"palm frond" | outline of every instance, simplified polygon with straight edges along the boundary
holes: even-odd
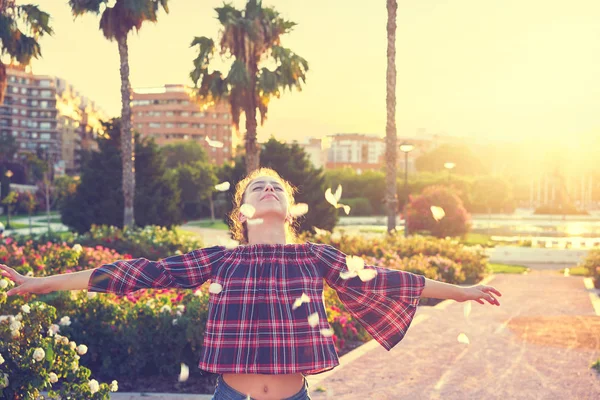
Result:
[[[230,4],[226,3],[221,7],[214,8],[217,13],[217,18],[223,26],[234,24],[237,20],[242,18],[242,13]]]
[[[198,85],[198,81],[206,74],[208,70],[208,66],[212,58],[215,49],[214,42],[212,39],[205,37],[195,37],[190,46],[191,47],[195,46],[199,46],[199,52],[198,57],[194,61],[194,70],[190,74],[190,76],[196,87]]]
[[[98,14],[100,13],[101,5],[108,2],[108,0],[69,0],[68,3],[71,8],[72,12],[74,16],[78,16],[89,12],[93,13]]]
[[[24,20],[26,24],[31,30],[34,35],[52,34],[54,32],[50,26],[50,16],[47,12],[41,11],[36,5],[28,4],[26,5],[22,5],[18,7],[18,15]]]
[[[250,76],[245,64],[239,60],[235,60],[232,64],[230,70],[226,79],[232,86],[240,88],[247,88],[250,82]]]

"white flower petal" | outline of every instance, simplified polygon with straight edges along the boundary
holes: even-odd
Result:
[[[359,277],[364,283],[373,279],[377,276],[377,271],[374,269],[362,269],[357,272]]]
[[[216,185],[215,184],[215,189],[222,192],[227,191],[230,189],[230,183],[228,182],[223,182]]]
[[[439,221],[445,217],[445,212],[443,208],[436,206],[431,206],[430,209],[432,213],[433,218],[437,221]]]
[[[332,337],[334,334],[334,330],[330,328],[324,328],[326,329],[321,329],[320,332],[323,337]]]
[[[178,380],[180,382],[184,382],[188,380],[189,376],[189,369],[187,365],[183,363],[181,363],[181,368]]]
[[[221,292],[223,288],[221,284],[214,282],[210,284],[209,289],[209,293],[217,294],[221,293]]]
[[[356,271],[342,271],[344,272],[340,272],[340,278],[344,280],[350,279],[355,277],[358,276],[358,272]]]
[[[364,269],[364,261],[361,257],[355,256],[347,256],[346,259],[346,264],[349,271],[356,271]]]
[[[297,298],[294,302],[293,307],[292,305],[292,310],[295,310],[300,307],[303,303],[301,299],[302,298]]]
[[[317,326],[319,323],[319,316],[317,312],[314,313],[309,315],[308,318],[308,322],[309,326],[313,328]]]
[[[315,227],[313,227],[316,236],[322,236],[326,235],[330,233],[329,231],[325,230]]]
[[[298,217],[304,215],[308,212],[309,206],[305,203],[297,203],[299,204],[294,204],[290,209],[290,214],[294,217]]]
[[[217,148],[221,148],[224,146],[222,142],[214,140],[212,140],[207,136],[206,135],[205,139],[209,146]]]
[[[343,208],[346,214],[349,215],[351,208],[349,205],[342,205]]]
[[[256,211],[254,207],[252,205],[248,204],[243,204],[240,208],[240,212],[245,216],[248,218],[252,218],[254,215]]]
[[[325,197],[328,203],[329,203],[334,206],[338,205],[337,204],[337,200],[333,194],[332,193],[331,188],[328,188],[325,193]]]
[[[470,344],[469,338],[464,333],[460,333],[457,338],[458,342],[464,344]]]
[[[468,318],[471,312],[472,306],[471,307],[471,302],[466,302],[464,305],[464,310],[463,308],[464,313],[464,317],[467,318]]]

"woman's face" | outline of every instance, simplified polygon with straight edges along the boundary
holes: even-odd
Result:
[[[281,183],[277,178],[266,176],[254,178],[246,188],[244,199],[244,203],[253,206],[255,210],[254,218],[260,218],[277,216],[281,217],[282,221],[286,219],[288,211],[288,198],[285,189]],[[240,219],[242,222],[246,221],[246,217],[241,214]]]

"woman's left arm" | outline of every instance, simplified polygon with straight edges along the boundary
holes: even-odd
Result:
[[[424,297],[440,299],[451,299],[460,302],[471,300],[476,301],[481,304],[484,304],[484,300],[493,305],[501,305],[495,296],[502,296],[498,290],[491,286],[481,285],[477,285],[466,287],[446,283],[426,278],[425,281],[425,286],[422,292],[421,296]]]

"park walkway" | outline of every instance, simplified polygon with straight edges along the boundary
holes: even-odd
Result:
[[[436,307],[420,307],[415,322],[402,342],[389,352],[378,346],[364,346],[371,349],[358,358],[329,373],[310,377],[312,399],[445,399],[600,399],[600,378],[589,366],[600,357],[600,316],[596,315],[581,277],[565,277],[554,271],[534,270],[525,275],[496,275],[490,283],[503,293],[500,307],[483,306],[473,302],[470,315],[465,318],[465,305],[451,301],[445,302]],[[457,337],[462,332],[471,340],[469,345],[459,343]]]

